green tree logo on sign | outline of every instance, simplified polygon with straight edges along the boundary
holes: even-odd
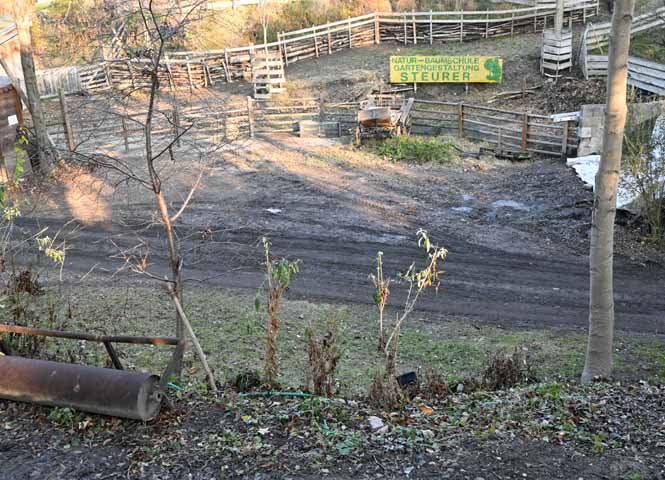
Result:
[[[490,58],[485,61],[484,66],[489,72],[486,78],[489,81],[496,82],[500,82],[502,78],[502,66],[498,58]]]

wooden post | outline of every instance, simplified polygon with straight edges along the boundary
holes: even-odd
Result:
[[[374,17],[374,40],[376,45],[380,44],[381,41],[380,36],[380,28],[379,17],[378,12],[375,12]]]
[[[24,123],[23,108],[19,94],[17,91],[16,87],[13,86],[13,94],[15,110],[19,127],[24,127]]]
[[[489,13],[486,14],[485,32],[485,38],[487,39],[489,35]]]
[[[347,22],[348,26],[348,34],[349,48],[352,48],[352,36],[351,21],[349,17]]]
[[[460,138],[464,138],[464,105],[465,104],[462,103],[458,104],[458,134]]]
[[[128,60],[125,62],[128,69],[128,72],[130,76],[132,88],[133,91],[135,88],[135,81],[132,66],[130,61]]]
[[[281,43],[283,51],[283,54],[285,66],[289,65],[288,53],[287,44],[285,40],[284,39],[284,32],[282,32],[281,39]]]
[[[165,67],[166,66],[167,75],[170,87],[174,90],[175,90],[175,86],[171,69],[168,55],[166,53],[164,56]]]
[[[407,20],[405,15],[403,16],[404,32],[404,45],[407,45],[408,38],[407,29]]]
[[[562,142],[561,149],[561,158],[564,162],[567,158],[568,143],[569,131],[569,121],[565,121],[563,124]]]
[[[522,97],[523,99],[526,98],[527,92],[527,82],[526,78],[523,78],[522,85]]]
[[[511,38],[515,37],[514,36],[514,13],[511,13]]]
[[[527,151],[528,149],[528,115],[526,112],[523,116],[522,128],[522,132],[521,145],[523,151]]]
[[[330,31],[330,27],[328,27],[327,35],[328,43],[328,54],[331,55],[332,53],[332,36]]]
[[[316,34],[316,28],[314,31],[314,36],[315,52],[316,58],[319,58],[319,51],[318,38]]]
[[[126,118],[127,117],[123,116],[121,118],[121,124],[124,143],[125,152],[129,152],[128,131],[127,129]]]
[[[534,33],[538,32],[537,31],[537,19],[538,17],[537,12],[538,11],[534,12]]]
[[[229,63],[229,58],[228,54],[227,49],[224,49],[224,61],[226,66],[225,71],[225,72],[227,76],[227,83],[233,83],[233,80],[231,71],[231,67]]]
[[[74,134],[72,128],[67,108],[66,100],[64,91],[61,87],[58,91],[60,105],[62,117],[65,138],[68,150],[72,153],[75,149]]]
[[[429,21],[429,42],[431,46],[433,43],[433,23],[432,10],[430,10]]]
[[[464,42],[463,41],[464,29],[464,23],[463,19],[464,15],[462,10],[460,13],[460,43]]]
[[[194,88],[192,79],[190,66],[189,61],[189,57],[186,57],[185,61],[188,78],[190,89],[191,90],[195,89]]]
[[[413,41],[414,45],[417,45],[417,31],[415,17],[415,11],[412,10],[412,23],[413,37]]]
[[[502,147],[502,128],[500,125],[498,128],[498,137],[497,150],[500,151]]]
[[[252,103],[253,99],[249,96],[247,96],[247,111],[250,134],[250,137],[253,138],[254,136],[254,125],[252,109]]]

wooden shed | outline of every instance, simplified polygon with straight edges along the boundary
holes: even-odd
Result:
[[[8,173],[13,171],[15,153],[14,148],[16,139],[17,127],[23,124],[23,120],[21,103],[18,95],[13,86],[9,85],[1,85],[0,91],[0,181],[5,181]]]

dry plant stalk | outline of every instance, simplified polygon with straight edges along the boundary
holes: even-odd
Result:
[[[417,270],[414,262],[405,273],[400,275],[400,279],[408,283],[408,293],[402,312],[397,314],[388,339],[383,342],[384,334],[383,313],[389,294],[388,287],[389,281],[384,279],[381,252],[377,256],[377,274],[369,276],[376,289],[374,300],[379,310],[380,336],[379,340],[384,362],[383,368],[377,371],[368,391],[368,400],[373,404],[382,408],[389,408],[399,405],[405,397],[395,378],[396,365],[399,346],[399,338],[402,324],[412,312],[421,294],[429,288],[434,287],[437,291],[440,283],[439,278],[443,271],[438,269],[439,262],[445,260],[448,252],[445,248],[432,244],[426,231],[420,228],[417,232],[418,246],[424,250],[427,256],[427,262],[423,270]]]
[[[391,280],[390,278],[384,278],[382,256],[383,258],[383,252],[378,252],[376,259],[376,274],[370,274],[369,277],[375,289],[374,301],[377,306],[379,317],[379,330],[378,351],[383,353],[386,343],[384,329],[384,312],[390,293],[389,287]]]
[[[266,278],[262,286],[267,292],[267,310],[266,347],[264,372],[266,384],[273,386],[276,382],[279,371],[279,367],[276,344],[280,326],[278,314],[282,304],[284,294],[295,276],[299,271],[300,259],[292,262],[284,258],[277,260],[273,259],[270,254],[270,242],[265,236],[262,240],[265,258],[264,263]],[[254,304],[258,312],[260,308],[260,301],[258,293]]]
[[[338,349],[339,321],[336,316],[328,320],[325,334],[319,338],[316,337],[311,321],[306,333],[308,344],[309,375],[308,382],[308,388],[311,383],[314,394],[330,397],[333,395],[333,389],[335,382],[335,374],[341,354]]]

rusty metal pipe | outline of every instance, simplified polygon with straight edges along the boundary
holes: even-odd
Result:
[[[159,377],[151,374],[93,367],[0,355],[0,398],[14,401],[27,402],[50,406],[68,407],[87,412],[146,421],[156,417],[160,410],[162,395],[159,385]]]
[[[83,333],[24,327],[20,326],[0,324],[0,333],[13,333],[47,337],[92,341],[102,343],[116,343],[139,344],[164,345],[178,345],[178,339],[173,337],[155,337],[133,336],[119,336],[99,335]]]

